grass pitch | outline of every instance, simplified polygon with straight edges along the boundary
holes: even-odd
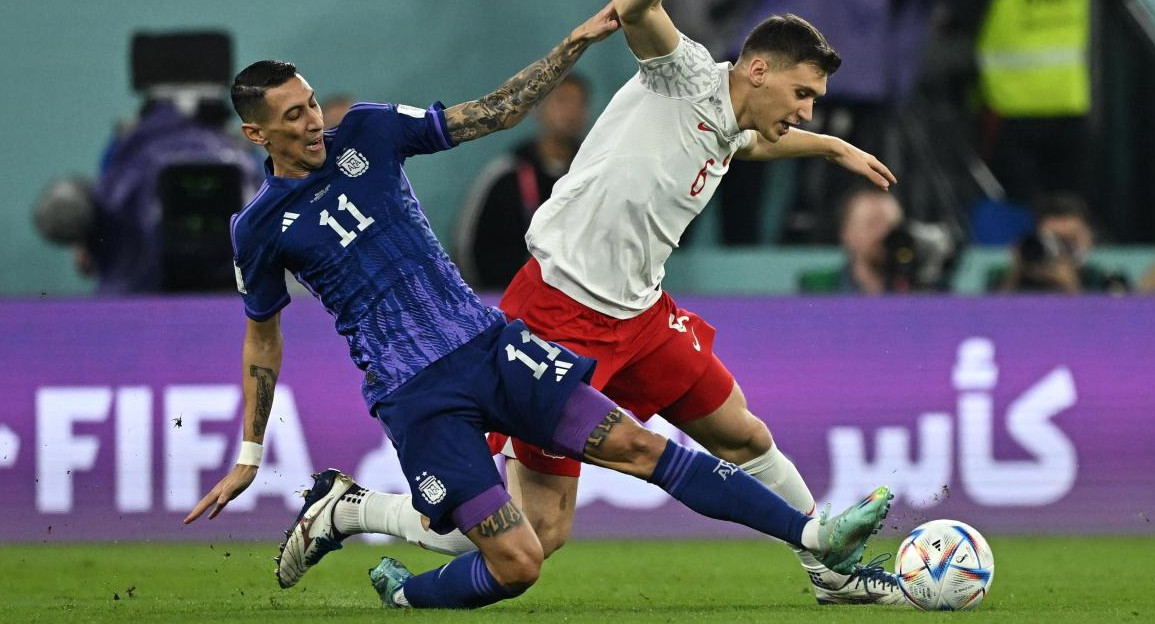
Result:
[[[997,562],[992,592],[976,611],[967,613],[923,613],[896,607],[817,607],[803,573],[785,547],[764,541],[693,541],[585,542],[570,544],[547,562],[540,582],[523,597],[474,612],[382,611],[365,573],[383,553],[399,558],[417,572],[445,563],[447,558],[406,545],[376,546],[352,543],[330,555],[293,590],[278,590],[272,571],[276,545],[261,543],[172,544],[0,545],[0,622],[278,622],[377,622],[389,620],[417,623],[532,622],[618,624],[632,622],[823,622],[922,622],[945,621],[990,622],[1155,622],[1155,537],[1105,538],[996,538],[990,540]],[[896,548],[896,540],[876,540],[867,556]]]

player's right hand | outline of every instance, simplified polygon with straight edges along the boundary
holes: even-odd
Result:
[[[828,159],[850,171],[863,176],[882,190],[888,190],[891,184],[897,184],[897,180],[893,173],[884,164],[871,154],[847,142],[838,139],[839,147],[836,154]]]
[[[211,506],[216,505],[208,517],[210,520],[216,517],[228,503],[245,490],[254,480],[259,469],[255,466],[237,464],[203,497],[184,520],[183,524],[188,524],[196,520]]]
[[[594,43],[608,37],[620,28],[620,22],[612,2],[574,30],[569,37],[574,41],[584,41],[590,43]]]

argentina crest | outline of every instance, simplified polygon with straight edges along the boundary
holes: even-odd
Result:
[[[369,167],[369,162],[365,156],[353,149],[347,149],[338,157],[337,162],[339,169],[346,175],[350,177],[358,177],[367,171]]]
[[[438,504],[445,498],[447,491],[443,483],[435,475],[430,475],[426,472],[423,472],[414,480],[419,482],[418,488],[423,498],[430,504]]]

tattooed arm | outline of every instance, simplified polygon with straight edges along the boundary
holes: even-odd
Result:
[[[607,37],[619,28],[619,23],[611,3],[578,27],[546,56],[522,70],[491,93],[476,100],[452,106],[445,111],[447,127],[451,137],[457,143],[473,140],[500,130],[511,128],[521,122],[533,108],[561,82],[588,46]]]
[[[243,368],[244,420],[244,441],[263,443],[264,434],[271,411],[274,389],[281,367],[283,340],[280,328],[280,312],[271,318],[262,322],[247,320],[242,359]]]
[[[248,319],[242,352],[243,374],[244,416],[243,437],[246,442],[262,443],[266,427],[271,411],[275,384],[281,368],[283,342],[280,327],[280,312],[262,323]],[[237,464],[198,503],[184,520],[185,525],[192,522],[212,506],[213,510],[209,515],[209,519],[215,518],[225,506],[251,484],[257,473],[257,466]]]

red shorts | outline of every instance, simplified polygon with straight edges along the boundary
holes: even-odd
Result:
[[[668,294],[663,292],[659,300],[639,316],[623,320],[589,309],[543,281],[537,260],[531,258],[515,277],[503,296],[500,307],[510,319],[519,318],[539,337],[565,346],[580,355],[595,358],[598,363],[590,385],[645,422],[657,412],[673,424],[685,423],[704,416],[718,409],[733,391],[734,378],[712,351],[715,329],[694,313],[679,308]],[[554,475],[577,476],[581,463],[571,459],[549,456],[532,446],[515,440],[514,447],[518,459],[534,470]]]

